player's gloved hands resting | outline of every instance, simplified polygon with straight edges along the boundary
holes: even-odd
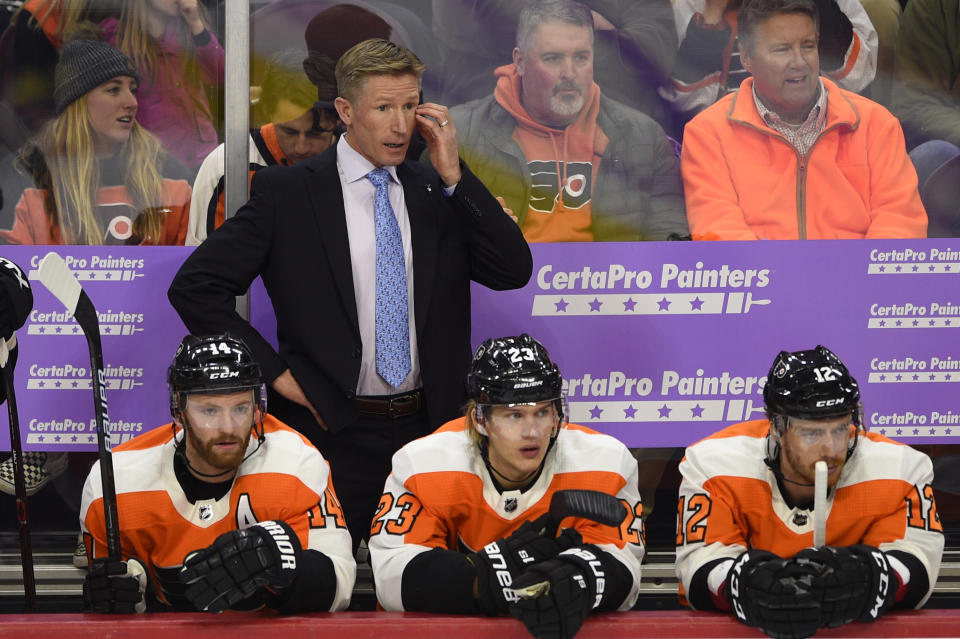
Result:
[[[86,611],[97,613],[141,613],[146,610],[145,593],[148,579],[144,565],[138,560],[131,558],[125,562],[118,559],[101,558],[92,560],[83,583],[83,597]]]
[[[180,574],[181,581],[188,585],[185,594],[198,611],[221,612],[266,586],[278,592],[293,581],[301,548],[299,540],[289,525],[281,521],[265,521],[243,530],[235,530],[220,535],[212,545],[188,557]]]
[[[759,550],[747,550],[736,559],[727,578],[725,590],[735,614],[745,624],[759,628],[768,635],[780,639],[800,639],[812,636],[820,626],[820,611],[819,598],[813,593],[811,584],[813,577],[809,570],[798,565],[792,560],[783,559],[770,552]]]
[[[797,554],[794,560],[798,565],[806,567],[813,575],[812,589],[821,601],[821,627],[836,627],[854,620],[873,621],[893,604],[899,581],[884,553],[875,547],[864,545],[855,545],[847,547],[836,547],[828,546],[806,549]]]
[[[514,581],[514,589],[519,599],[509,607],[511,615],[523,622],[533,636],[539,639],[572,639],[583,623],[589,612],[598,606],[602,599],[605,575],[597,555],[599,551],[595,546],[588,545],[563,551],[556,558],[535,564]]]
[[[492,616],[508,613],[508,604],[515,599],[512,589],[513,581],[529,566],[556,556],[559,552],[580,544],[582,539],[578,531],[571,528],[564,529],[558,537],[548,536],[553,534],[552,526],[547,526],[548,514],[526,522],[510,535],[488,544],[477,552],[467,555],[477,572],[477,603],[483,613]]]

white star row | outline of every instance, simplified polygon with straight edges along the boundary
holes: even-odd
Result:
[[[750,419],[753,412],[762,412],[762,405],[754,406],[752,400],[701,399],[697,400],[661,400],[575,401],[569,403],[569,421],[582,424],[599,423],[647,422],[655,423],[668,422],[717,421]]]
[[[754,299],[752,292],[717,292],[616,294],[585,294],[551,295],[541,294],[534,296],[532,316],[579,316],[602,315],[701,315],[746,313],[754,306],[765,306],[771,303],[771,299]]]
[[[901,274],[951,274],[960,273],[960,262],[902,262],[896,263],[868,264],[868,274],[894,275]]]
[[[28,378],[27,385],[27,390],[91,390],[93,381],[89,378]],[[119,379],[105,379],[105,387],[109,390],[130,390],[138,386],[144,386],[143,382],[137,381],[129,378]]]
[[[27,331],[27,335],[82,335],[82,330],[79,325],[75,324],[28,324]],[[134,324],[100,324],[100,332],[102,336],[132,335],[145,330]]]
[[[116,281],[132,281],[145,275],[135,270],[125,269],[100,269],[74,270],[70,269],[78,281],[103,281],[107,282]],[[29,272],[29,279],[34,280],[38,279],[38,271],[35,269]]]
[[[956,438],[960,437],[960,425],[950,426],[924,426],[885,426],[881,428],[872,427],[870,432],[876,432],[880,434],[894,439],[906,437],[947,437]]]
[[[936,328],[955,328],[960,327],[960,316],[934,317],[916,317],[912,316],[908,318],[870,318],[868,321],[868,328],[875,329]]]
[[[960,371],[948,372],[912,371],[910,372],[887,372],[883,373],[871,372],[868,377],[868,383],[930,383],[953,382],[960,382]]]

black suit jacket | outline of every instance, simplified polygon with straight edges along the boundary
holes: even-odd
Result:
[[[344,207],[334,145],[321,155],[289,167],[270,167],[255,173],[249,201],[233,217],[208,237],[182,265],[168,292],[169,299],[192,334],[230,333],[247,342],[259,361],[268,383],[289,367],[310,401],[333,432],[348,426],[359,417],[352,400],[359,378],[361,344]],[[413,256],[415,323],[422,378],[429,420],[435,427],[458,415],[465,397],[465,377],[470,363],[470,280],[500,291],[525,286],[532,272],[532,256],[519,228],[462,162],[463,176],[451,197],[444,195],[439,177],[432,167],[407,162],[397,167],[409,215]],[[235,296],[243,294],[256,276],[261,275],[276,313],[279,353],[235,311]]]

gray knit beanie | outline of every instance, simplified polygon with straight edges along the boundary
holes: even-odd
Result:
[[[135,64],[129,57],[105,42],[90,40],[74,40],[67,43],[62,49],[59,62],[56,66],[54,80],[55,114],[60,115],[67,106],[104,82],[119,76],[128,76],[133,78],[139,83],[140,77]]]

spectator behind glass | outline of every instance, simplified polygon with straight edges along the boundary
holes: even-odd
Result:
[[[677,39],[669,0],[585,0],[583,4],[592,12],[595,35],[596,80],[604,94],[651,116],[664,126],[668,120],[666,109],[656,90],[659,85],[668,82],[677,48]],[[490,71],[511,61],[510,52],[515,43],[513,38],[521,10],[532,4],[534,0],[433,0],[433,29],[443,68],[442,101],[457,104],[489,95],[496,82]]]
[[[216,37],[208,28],[203,11],[195,0],[128,0],[123,3],[119,19],[108,18],[100,23],[107,40],[134,60],[143,73],[138,120],[144,127],[158,137],[169,152],[191,171],[196,171],[206,156],[216,148],[218,141],[205,88],[222,85],[224,70],[224,51]]]
[[[303,61],[302,54],[291,50],[274,56],[266,63],[259,92],[258,109],[268,123],[251,129],[248,147],[251,180],[254,173],[263,167],[277,165],[290,165],[317,155],[327,149],[335,140],[335,131],[339,120],[332,108],[322,109],[317,106],[317,89],[301,68]],[[192,246],[199,245],[212,230],[220,226],[225,219],[224,198],[225,147],[221,143],[203,162],[194,183],[187,234],[185,244]]]
[[[9,27],[0,40],[0,56],[4,56],[0,65],[0,99],[6,101],[32,134],[37,132],[44,123],[54,117],[53,81],[55,68],[64,37],[80,21],[102,19],[108,11],[90,5],[100,5],[104,2],[91,3],[87,0],[27,0],[14,15]]]
[[[56,68],[54,94],[57,117],[21,150],[20,162],[30,174],[36,187],[25,190],[18,204],[13,230],[0,232],[0,239],[17,244],[182,244],[191,188],[184,180],[163,179],[157,159],[162,152],[159,142],[136,122],[139,74],[132,60],[104,42],[77,40],[67,43]]]
[[[685,121],[731,91],[735,91],[749,74],[741,62],[737,41],[737,15],[744,3],[740,0],[674,0],[673,9],[680,40],[672,81],[660,90],[662,96],[673,104],[677,111],[686,113]],[[820,19],[818,26],[819,54],[825,75],[842,88],[857,92],[863,90],[874,78],[877,61],[877,34],[859,0],[814,0]]]
[[[686,127],[681,161],[688,218],[693,239],[747,240],[752,239],[861,239],[926,237],[927,217],[917,190],[917,174],[906,152],[900,123],[883,107],[820,76],[817,40],[818,9],[812,0],[748,0],[738,13],[739,48],[744,67],[752,74],[739,88],[694,117]]]
[[[594,81],[593,18],[589,7],[571,0],[540,0],[521,11],[512,64],[496,69],[497,85],[493,95],[451,109],[461,142],[461,155],[493,195],[503,198],[505,208],[516,214],[528,242],[665,240],[673,236],[687,236],[679,171],[673,149],[661,127],[648,116],[606,97]]]
[[[896,69],[897,89],[894,93],[892,109],[902,122],[909,148],[931,140],[944,140],[960,147],[960,3],[953,0],[911,0],[904,11],[898,35]]]

